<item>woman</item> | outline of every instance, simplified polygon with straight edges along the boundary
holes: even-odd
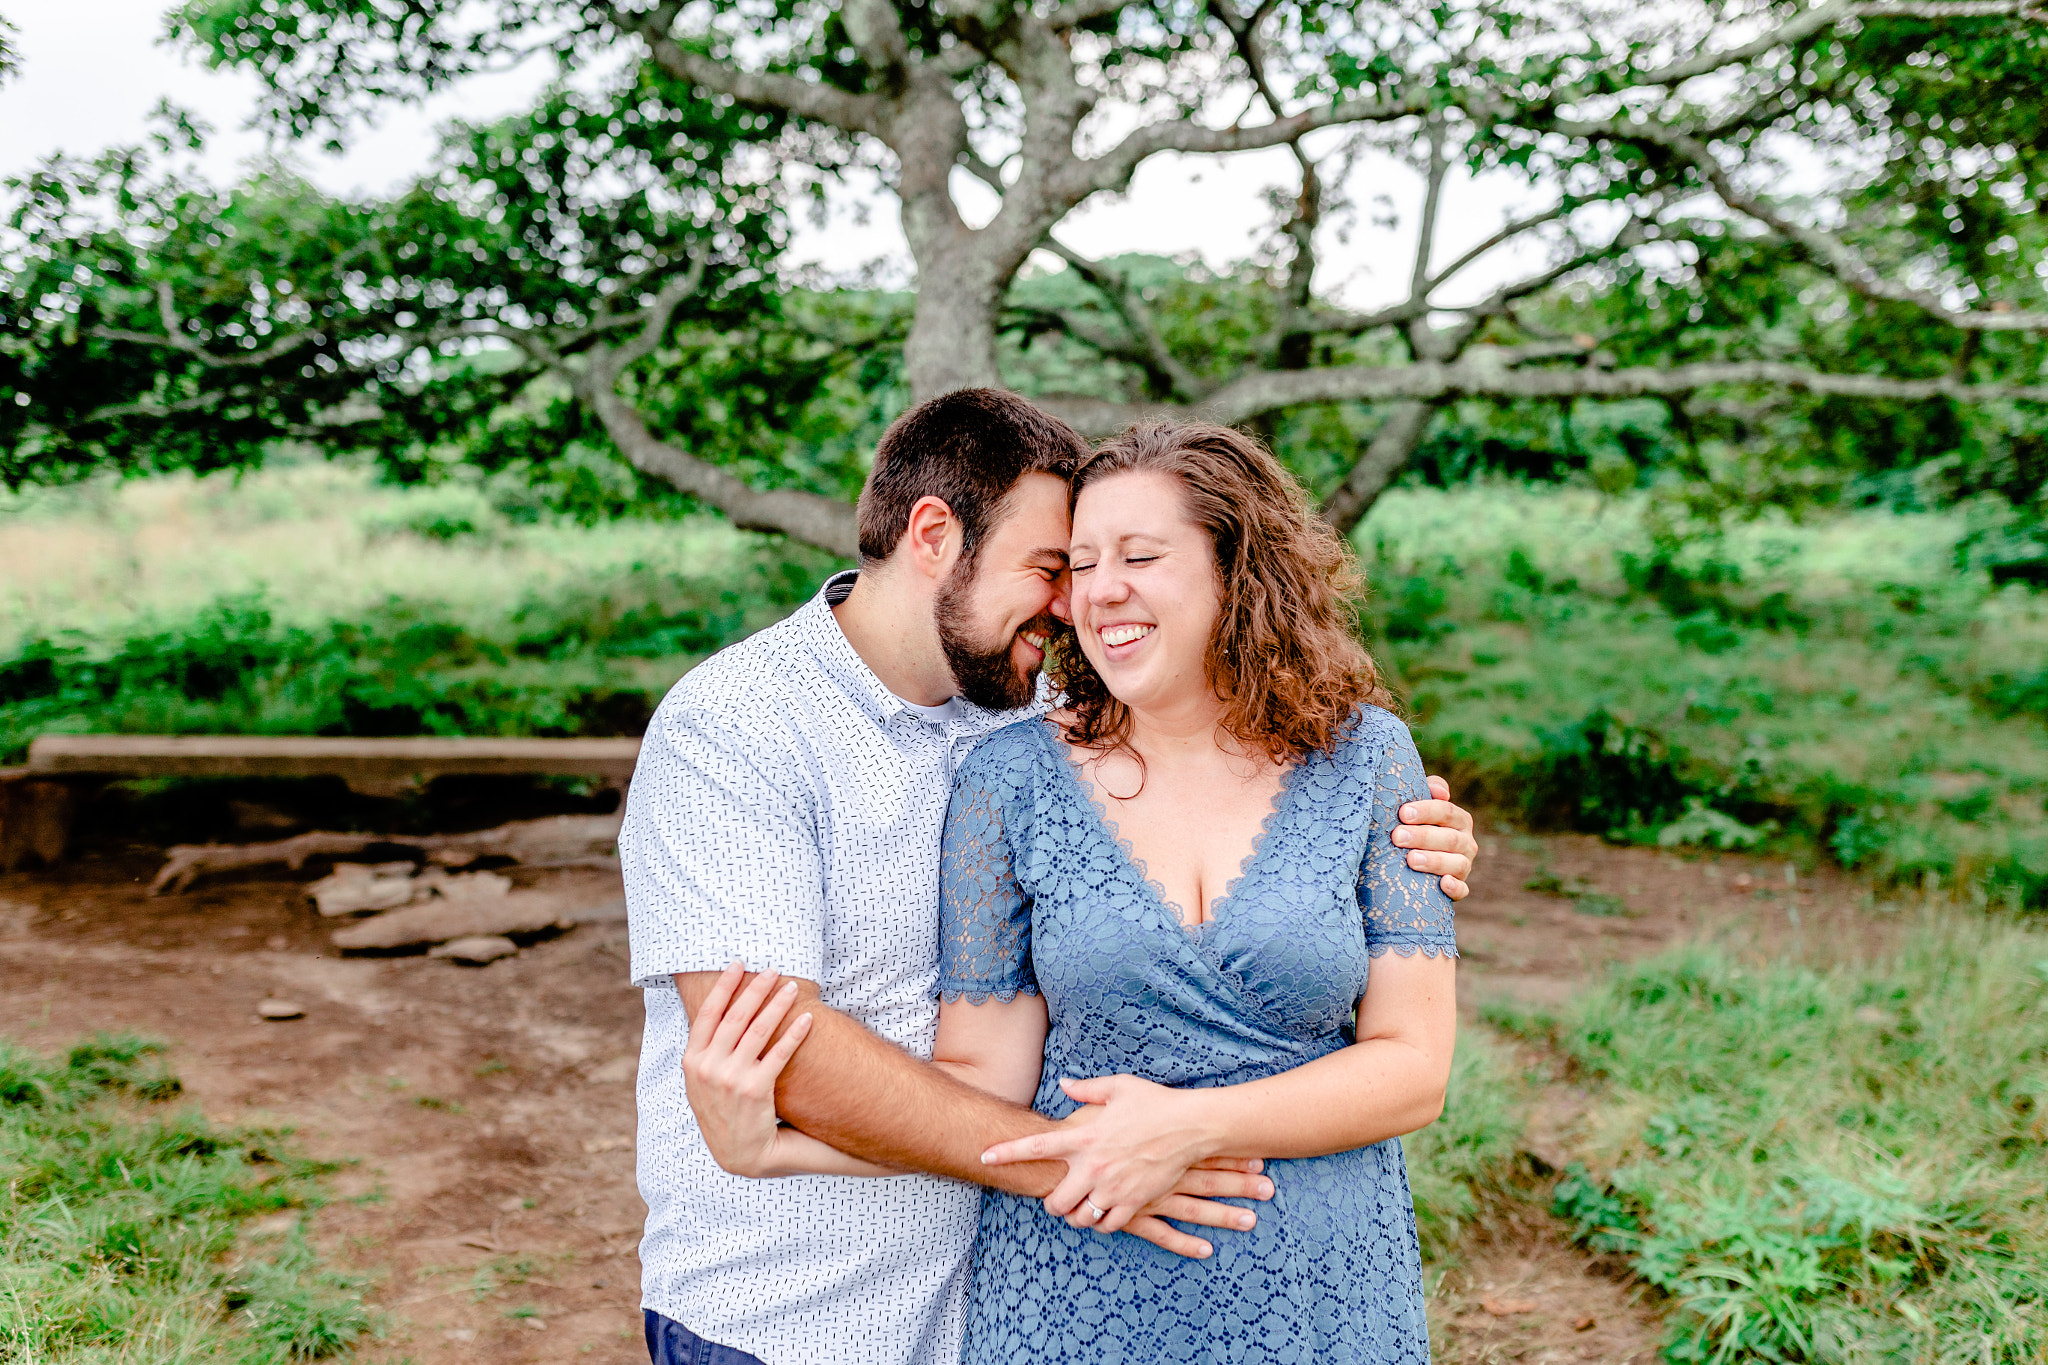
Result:
[[[1370,659],[1352,637],[1348,600],[1358,581],[1346,550],[1277,461],[1251,439],[1222,427],[1158,425],[1136,427],[1103,447],[1075,478],[1070,639],[1056,649],[1051,670],[1066,709],[998,731],[961,766],[947,822],[942,877],[942,1006],[935,1060],[971,1083],[1068,1121],[1060,1130],[993,1148],[985,1160],[1063,1159],[1069,1174],[1043,1203],[990,1191],[977,1240],[965,1361],[1427,1361],[1428,1353],[1412,1207],[1398,1138],[1439,1114],[1455,1036],[1452,910],[1434,877],[1411,871],[1389,838],[1402,802],[1427,797],[1421,764]],[[1184,1259],[1115,1232],[1195,1164],[1233,1157],[1266,1157],[1275,1192],[1251,1229],[1219,1236],[1208,1261]],[[778,1170],[884,1174],[785,1128],[776,1135]],[[802,1019],[760,1062],[771,1076],[802,1041]],[[772,1028],[789,1005],[783,993],[760,1016]]]

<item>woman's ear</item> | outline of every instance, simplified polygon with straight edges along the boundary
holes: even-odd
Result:
[[[949,577],[958,561],[963,545],[964,529],[948,504],[938,497],[928,495],[916,501],[910,512],[902,545],[908,565],[919,574],[937,581]]]

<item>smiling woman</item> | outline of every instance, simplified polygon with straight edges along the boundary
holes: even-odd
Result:
[[[1392,709],[1394,702],[1373,661],[1356,639],[1353,604],[1363,584],[1340,538],[1310,508],[1305,493],[1272,456],[1243,434],[1227,428],[1162,423],[1135,427],[1101,448],[1078,472],[1073,485],[1075,519],[1071,549],[1075,634],[1056,643],[1050,669],[1070,704],[1069,738],[1079,746],[1112,750],[1124,747],[1132,723],[1127,703],[1184,675],[1204,677],[1223,704],[1221,723],[1231,737],[1281,763],[1312,749],[1330,754],[1359,704]],[[1166,650],[1149,643],[1162,623],[1147,615],[1169,600],[1192,612]],[[1099,657],[1081,643],[1090,633],[1099,643]],[[1172,580],[1171,593],[1147,590]]]

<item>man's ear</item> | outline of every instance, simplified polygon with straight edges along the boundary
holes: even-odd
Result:
[[[949,577],[957,562],[963,545],[964,529],[948,504],[938,497],[928,495],[918,500],[911,509],[900,549],[907,565],[919,574],[936,581]]]

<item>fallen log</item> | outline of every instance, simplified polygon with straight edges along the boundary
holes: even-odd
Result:
[[[594,866],[616,843],[623,812],[606,815],[569,815],[514,822],[472,833],[431,835],[356,834],[316,831],[270,842],[238,845],[179,845],[167,850],[165,863],[151,884],[151,894],[180,893],[204,875],[280,863],[296,872],[310,859],[360,857],[374,849],[417,849],[426,861],[457,868],[487,857],[509,858],[523,865]]]

